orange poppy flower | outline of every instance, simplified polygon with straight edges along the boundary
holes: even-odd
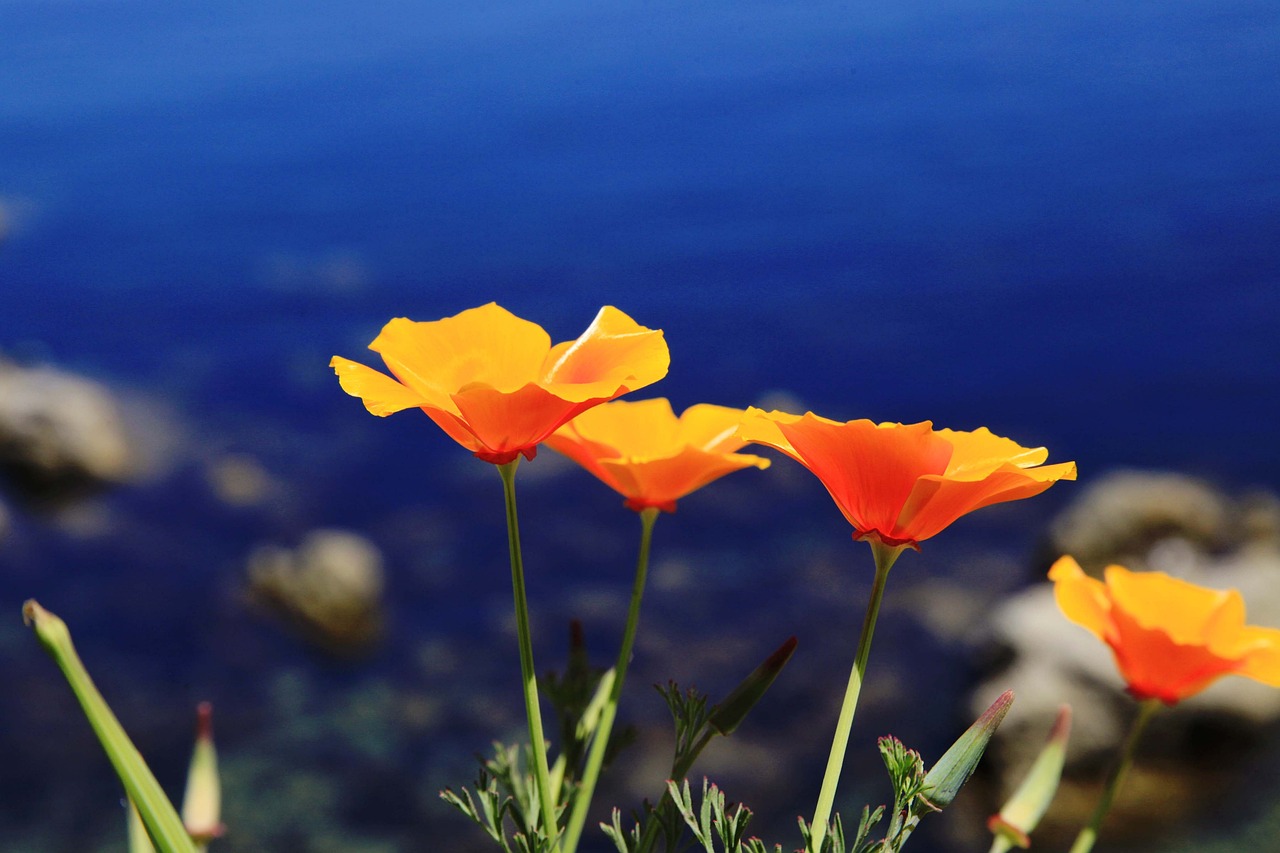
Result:
[[[691,406],[677,419],[668,400],[660,398],[635,402],[619,401],[598,406],[573,419],[545,441],[550,448],[568,456],[626,498],[626,505],[637,512],[649,506],[673,513],[677,500],[722,476],[746,467],[766,468],[770,461],[755,455],[734,453],[747,442],[734,433],[744,414],[743,410],[705,404]]]
[[[1085,574],[1075,559],[1065,555],[1050,568],[1057,604],[1069,620],[1088,629],[1109,646],[1130,693],[1140,699],[1158,699],[1169,705],[1195,694],[1223,675],[1238,674],[1280,688],[1280,630],[1245,625],[1245,606],[1238,591],[1209,589],[1157,572],[1132,572],[1116,564],[1105,568],[1105,583]]]
[[[858,420],[840,423],[810,413],[800,416],[751,408],[738,434],[749,441],[774,447],[804,465],[819,478],[855,530],[854,539],[877,540],[891,547],[918,547],[918,543],[940,532],[962,515],[988,505],[1037,495],[1060,479],[1073,480],[1077,474],[1074,462],[1044,465],[1048,450],[1025,448],[984,428],[971,432],[933,429],[929,421],[908,425]]]
[[[520,455],[533,459],[539,443],[568,420],[595,405],[660,380],[669,368],[669,353],[661,331],[637,325],[628,315],[610,306],[603,307],[581,337],[552,346],[547,332],[538,325],[515,316],[493,302],[438,321],[420,323],[397,317],[386,324],[369,348],[380,354],[394,378],[337,355],[330,362],[347,394],[361,398],[369,412],[381,416],[418,406],[447,434],[482,460],[504,465]]]

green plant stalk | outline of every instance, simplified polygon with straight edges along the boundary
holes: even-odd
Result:
[[[873,586],[862,626],[855,659],[838,719],[832,745],[810,828],[810,853],[821,853],[845,756],[854,715],[864,677],[875,627],[889,571],[905,546],[888,546],[873,538],[871,544],[876,570]]]
[[[127,799],[128,829],[128,853],[156,853],[141,817],[132,801]]]
[[[1137,744],[1148,723],[1162,703],[1157,699],[1146,699],[1140,704],[1139,711],[1128,733],[1119,761],[1112,769],[1103,790],[1102,795],[1088,823],[1079,833],[1070,849],[1070,853],[1089,853],[1093,846],[1099,833],[1100,827],[1111,807],[1119,789],[1125,778],[1133,762]]]
[[[534,663],[516,505],[514,479],[520,456],[512,461],[498,466],[504,489],[514,599],[525,705],[531,749],[544,829],[555,851],[559,851],[558,830],[553,792],[550,782],[546,745],[542,724]]]
[[[60,618],[41,607],[35,600],[28,600],[23,607],[24,620],[33,627],[39,641],[59,666],[127,792],[129,799],[135,804],[153,840],[162,853],[197,853],[177,812],[91,679],[76,652],[67,626]]]
[[[602,765],[633,648],[647,576],[652,532],[660,510],[648,507],[640,512],[641,536],[635,576],[624,634],[615,669],[615,677],[607,700],[603,708],[565,832],[563,846],[564,853],[574,853],[581,836]]]
[[[686,780],[689,771],[702,751],[718,733],[708,725],[702,737],[687,752],[682,759],[674,763],[670,775],[670,780]],[[653,812],[653,816],[647,821],[640,841],[635,850],[648,853],[656,842],[659,825],[656,815],[669,802],[674,802],[668,785]]]

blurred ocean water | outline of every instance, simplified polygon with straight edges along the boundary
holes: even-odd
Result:
[[[506,641],[496,480],[413,413],[375,420],[338,390],[325,364],[334,352],[356,358],[390,316],[432,319],[493,299],[567,339],[607,302],[668,333],[673,372],[652,390],[681,407],[701,401],[743,406],[780,393],[827,416],[985,426],[1079,463],[1082,480],[1118,465],[1186,470],[1238,488],[1280,488],[1280,456],[1272,449],[1280,379],[1280,86],[1280,9],[1264,0],[1089,3],[615,2],[160,3],[143,0],[0,0],[0,354],[89,373],[160,416],[155,478],[97,497],[69,523],[22,510],[0,553],[6,607],[34,594],[68,618],[162,757],[180,775],[188,705],[211,692],[228,719],[227,745],[357,767],[367,800],[329,809],[392,844],[411,844],[406,815],[444,821],[430,791],[464,780],[468,755],[512,726],[515,656]],[[778,466],[692,498],[659,527],[655,558],[668,549],[637,686],[672,675],[720,688],[803,624],[802,653],[822,641],[795,566],[862,560],[820,489]],[[259,540],[288,542],[320,525],[357,528],[385,548],[394,595],[390,643],[371,664],[336,671],[242,612],[236,590],[246,552]],[[587,612],[606,651],[616,622],[607,605],[625,592],[634,531],[611,497],[546,454],[527,467],[529,557],[548,568],[532,588],[544,611],[539,660],[559,661],[564,621]],[[69,783],[35,768],[76,718],[24,633],[0,634],[22,689],[4,700],[10,751],[0,849],[89,849],[115,832],[111,777],[96,766],[75,791],[77,818],[53,841]],[[1070,485],[1022,507],[966,521],[918,560],[921,572],[944,572],[981,553],[1025,567],[1039,531]],[[233,452],[257,458],[280,487],[265,508],[222,506],[207,486],[207,466]],[[911,630],[887,624],[884,667],[913,659]],[[713,676],[684,670],[666,655],[680,637],[706,648],[686,662],[723,665]],[[33,694],[64,715],[33,730]],[[291,713],[314,727],[276,736],[273,724]],[[321,799],[341,795],[309,776],[291,780]],[[240,764],[241,777],[268,788],[272,770]],[[84,738],[65,746],[66,757],[96,755]],[[334,745],[352,731],[366,733],[358,748]],[[859,585],[835,593],[860,608]],[[1029,565],[999,584],[1029,581]]]

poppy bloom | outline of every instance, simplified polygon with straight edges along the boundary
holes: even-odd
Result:
[[[626,498],[626,507],[639,511],[649,506],[673,513],[678,499],[731,472],[748,467],[766,468],[770,463],[762,457],[734,452],[747,442],[735,434],[744,414],[742,410],[706,404],[693,405],[677,419],[668,400],[660,398],[635,402],[618,401],[601,405],[581,414],[546,440],[546,445],[572,459]]]
[[[515,316],[493,302],[438,321],[416,322],[403,318],[392,319],[368,347],[381,355],[393,377],[336,355],[330,362],[345,392],[362,399],[369,412],[381,416],[418,406],[450,436],[484,461],[505,465],[520,455],[532,460],[538,444],[568,420],[593,406],[662,379],[669,367],[669,353],[661,331],[639,326],[628,315],[610,306],[603,307],[581,337],[552,346],[547,332],[538,325]]]
[[[1157,699],[1169,705],[1200,692],[1222,675],[1238,674],[1280,688],[1280,630],[1245,625],[1245,606],[1238,591],[1209,589],[1157,572],[1132,572],[1116,564],[1105,568],[1105,583],[1085,574],[1075,559],[1065,555],[1050,568],[1057,604],[1069,620],[1088,629],[1109,646],[1130,693],[1138,699]]]
[[[819,478],[855,530],[854,539],[877,541],[891,548],[918,547],[918,543],[940,532],[962,515],[988,505],[1038,495],[1060,479],[1073,480],[1077,474],[1074,462],[1042,465],[1049,453],[1043,448],[1025,448],[984,428],[971,432],[933,429],[930,421],[909,425],[858,420],[841,423],[808,413],[800,416],[751,408],[738,434],[749,441],[771,446],[801,463]]]

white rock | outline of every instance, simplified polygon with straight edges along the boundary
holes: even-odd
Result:
[[[0,461],[35,489],[127,481],[135,472],[135,458],[116,402],[101,384],[47,367],[23,368],[0,362]]]

